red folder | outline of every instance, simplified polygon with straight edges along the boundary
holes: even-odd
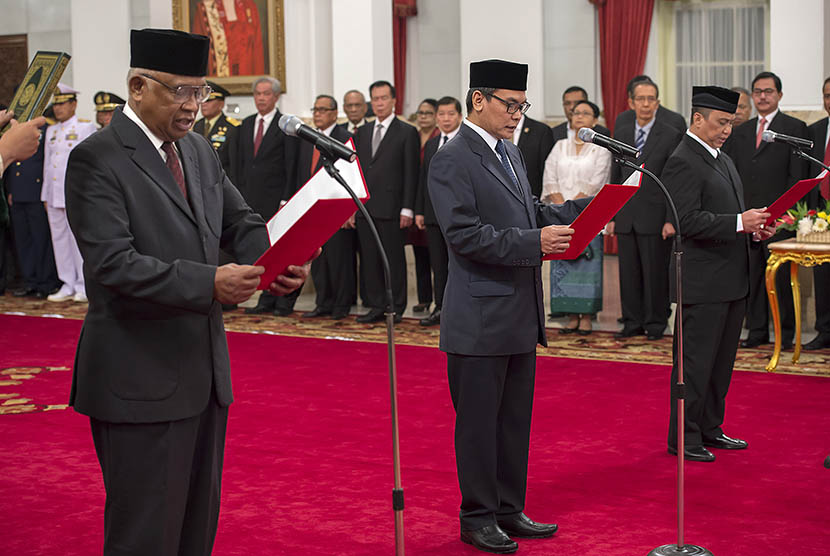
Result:
[[[258,289],[265,289],[290,265],[303,265],[342,225],[358,209],[346,190],[329,175],[325,169],[320,168],[269,221],[267,225],[271,246],[254,264],[266,267]],[[342,160],[335,162],[335,166],[357,197],[364,202],[370,197],[359,162],[356,158],[352,163]],[[348,145],[353,149],[354,145],[350,138]]]
[[[817,185],[827,174],[827,170],[823,170],[816,178],[800,180],[796,183],[780,197],[770,205],[767,209],[771,216],[766,221],[765,226],[770,227],[775,225],[775,221],[791,208]]]
[[[642,172],[633,172],[624,184],[605,184],[599,192],[579,215],[570,226],[574,231],[569,248],[563,253],[545,255],[542,260],[571,260],[577,258],[615,215],[638,190],[642,179]]]

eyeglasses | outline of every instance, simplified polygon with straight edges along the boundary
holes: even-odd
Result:
[[[336,111],[337,109],[336,108],[320,107],[315,107],[311,108],[311,113],[314,113],[332,111]]]
[[[531,104],[527,102],[518,103],[514,102],[510,102],[503,99],[494,94],[490,94],[494,98],[505,104],[507,113],[509,114],[513,114],[519,111],[524,115],[531,106]]]
[[[181,85],[177,87],[173,87],[147,74],[141,73],[142,76],[155,82],[160,84],[173,93],[175,102],[184,103],[195,97],[195,101],[199,104],[205,102],[213,90],[209,85],[201,85],[197,86],[191,85]]]
[[[657,97],[655,96],[637,96],[632,99],[635,103],[641,104],[645,104],[646,103],[651,104],[657,102]]]
[[[431,111],[418,111],[417,114],[419,116],[434,116],[435,114],[435,112]]]
[[[755,88],[757,89],[753,89],[752,94],[755,96],[760,96],[763,94],[768,95],[772,95],[777,92],[774,88],[760,89]]]

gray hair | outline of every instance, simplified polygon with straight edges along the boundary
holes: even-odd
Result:
[[[256,79],[253,83],[252,88],[252,92],[255,92],[257,86],[261,83],[268,82],[271,86],[272,92],[276,95],[280,95],[282,91],[280,82],[278,79],[268,76],[264,76]]]

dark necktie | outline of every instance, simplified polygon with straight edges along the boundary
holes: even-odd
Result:
[[[162,145],[162,149],[166,155],[166,164],[185,199],[187,199],[187,193],[182,168],[172,142],[164,142]]]
[[[448,135],[444,135],[442,139],[441,145],[439,146],[443,146],[447,143],[448,139]]]
[[[645,130],[641,128],[638,131],[637,137],[635,141],[635,147],[638,151],[642,151],[642,149],[645,143]]]
[[[731,181],[731,175],[729,171],[728,167],[724,159],[724,156],[719,152],[716,158],[716,163],[719,167],[725,176]]]
[[[496,146],[496,151],[499,156],[501,164],[505,171],[512,181],[515,187],[517,192],[519,192],[519,183],[517,177],[513,171],[509,161],[507,155],[503,140],[498,140]]]
[[[254,141],[254,156],[256,156],[262,141],[264,133],[264,118],[259,118],[259,122],[258,127]]]

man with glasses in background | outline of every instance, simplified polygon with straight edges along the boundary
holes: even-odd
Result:
[[[89,308],[78,343],[70,402],[78,412],[90,417],[92,434],[106,492],[103,554],[210,555],[217,527],[228,406],[232,401],[229,357],[220,304],[244,302],[255,292],[265,268],[250,265],[270,246],[264,220],[249,208],[223,171],[216,153],[204,138],[190,132],[200,104],[211,92],[205,81],[210,39],[179,31],[148,29],[131,31],[131,68],[128,75],[128,104],[116,110],[110,125],[94,134],[71,153],[66,176],[66,212],[84,258]],[[310,264],[291,266],[269,288],[274,295],[285,295],[303,284]],[[233,254],[240,263],[217,266],[220,245]]]
[[[562,100],[563,112],[566,117],[566,121],[552,128],[554,145],[560,140],[570,138],[576,135],[576,131],[572,127],[572,115],[576,103],[585,100],[589,100],[587,92],[584,88],[575,85],[567,88],[563,93]],[[605,127],[598,124],[593,129],[598,133],[603,135],[610,136],[609,130]]]

